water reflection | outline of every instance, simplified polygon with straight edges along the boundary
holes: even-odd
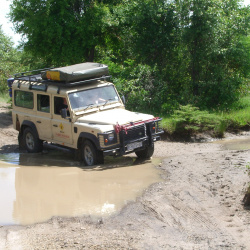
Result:
[[[23,153],[18,153],[0,154],[0,160],[13,164],[17,165],[32,166],[67,166],[65,167],[72,166],[81,166],[81,162],[74,160],[74,158],[71,154],[67,153],[63,153],[59,151],[51,150],[53,151],[47,151],[40,153],[35,154]]]
[[[131,200],[135,200],[150,184],[160,181],[159,173],[154,166],[160,161],[135,164],[135,158],[129,157],[124,157],[114,160],[110,159],[107,164],[86,169],[81,167],[79,163],[59,153],[52,152],[51,154],[19,154],[1,155],[0,159],[22,165],[15,165],[4,162],[0,162],[0,197],[1,201],[0,214],[0,225],[13,224],[30,224],[44,221],[54,216],[78,216],[83,215],[106,216],[119,210]]]

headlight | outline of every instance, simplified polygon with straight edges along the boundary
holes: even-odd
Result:
[[[114,139],[114,133],[112,133],[108,135],[108,140],[111,141]]]
[[[113,131],[106,131],[108,132],[100,133],[99,132],[98,136],[101,148],[102,147],[106,147],[111,146],[118,143],[118,139],[117,134]]]

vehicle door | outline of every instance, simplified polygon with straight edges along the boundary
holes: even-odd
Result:
[[[66,98],[59,96],[54,96],[53,99],[53,106],[52,127],[52,133],[53,141],[63,145],[66,144],[72,145],[73,142],[72,137],[72,124],[69,111],[67,112],[68,116],[69,117],[63,118],[61,116],[61,110],[62,108],[66,108],[68,110],[67,104],[69,103],[67,99]],[[65,100],[66,99],[66,103]]]
[[[52,139],[51,124],[52,113],[51,110],[51,96],[47,94],[37,94],[37,110],[36,121],[36,125],[40,139]]]

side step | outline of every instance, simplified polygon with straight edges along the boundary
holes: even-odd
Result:
[[[58,144],[56,144],[44,142],[43,144],[44,148],[52,149],[57,150],[63,151],[69,153],[75,153],[75,149],[70,148],[63,146],[62,146]]]

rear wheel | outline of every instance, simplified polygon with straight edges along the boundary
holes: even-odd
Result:
[[[98,164],[103,164],[104,160],[103,154],[102,152],[97,150],[93,143],[88,140],[86,140],[82,143],[81,150],[82,160],[83,160],[85,165],[88,166],[92,166]]]
[[[43,148],[43,142],[39,139],[37,134],[32,128],[28,127],[26,128],[25,129],[23,135],[23,143],[25,146],[25,147],[29,153],[34,153],[41,152]]]
[[[154,152],[154,144],[152,143],[153,144],[148,146],[144,149],[139,151],[136,151],[135,154],[136,154],[138,158],[143,159],[150,159],[148,158],[152,157],[152,156]]]

